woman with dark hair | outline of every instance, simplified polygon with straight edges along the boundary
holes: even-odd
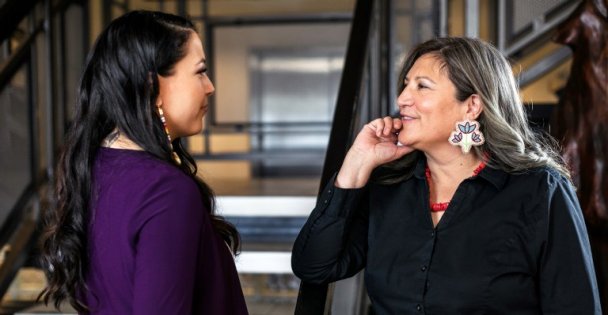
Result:
[[[247,314],[246,308],[233,257],[239,247],[239,236],[234,226],[214,214],[214,198],[211,189],[198,177],[196,163],[181,145],[180,138],[200,132],[208,104],[207,99],[215,90],[208,77],[205,56],[201,41],[191,22],[181,17],[158,12],[133,11],[115,20],[102,32],[89,56],[82,76],[75,116],[57,167],[54,203],[44,214],[42,237],[42,265],[46,270],[49,285],[40,295],[47,304],[50,300],[57,307],[66,300],[82,314]]]
[[[305,282],[326,283],[349,277],[365,268],[366,287],[376,314],[601,314],[596,281],[586,228],[568,171],[550,139],[533,132],[528,123],[511,67],[498,50],[483,41],[466,38],[438,38],[419,44],[407,58],[401,71],[398,118],[387,117],[374,120],[363,127],[347,154],[339,171],[319,197],[319,201],[299,235],[293,248],[292,265],[295,274]]]

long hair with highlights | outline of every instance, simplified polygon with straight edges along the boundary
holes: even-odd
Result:
[[[503,55],[493,46],[478,39],[459,37],[434,38],[415,47],[403,64],[399,81],[399,91],[404,90],[404,79],[417,60],[425,54],[435,57],[456,88],[456,99],[462,102],[475,93],[481,98],[483,110],[478,118],[480,128],[484,133],[485,141],[483,145],[474,147],[472,152],[481,159],[486,160],[489,166],[511,173],[522,173],[532,168],[547,167],[554,169],[567,178],[571,176],[558,152],[556,140],[547,135],[532,131],[518,91],[518,86],[510,65]],[[377,180],[386,183],[393,183],[401,181],[411,176],[414,164],[420,154],[417,150],[397,160],[386,165],[384,175]]]

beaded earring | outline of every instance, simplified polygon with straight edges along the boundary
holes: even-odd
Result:
[[[165,116],[161,106],[158,106],[158,110],[160,118],[162,123],[169,142],[169,144],[171,151],[172,157],[177,164],[181,166],[181,160],[175,151],[174,151],[172,143],[172,139],[169,131],[167,125]]]
[[[469,153],[472,146],[478,146],[482,145],[485,141],[483,134],[479,129],[480,125],[478,121],[465,119],[464,121],[460,121],[455,124],[456,130],[452,132],[449,138],[449,143],[455,146],[460,146],[463,153],[465,154]]]

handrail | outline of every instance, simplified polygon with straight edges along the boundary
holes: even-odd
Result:
[[[519,54],[530,46],[538,46],[550,40],[550,32],[554,31],[557,26],[568,18],[580,3],[580,0],[572,1],[565,1],[545,13],[530,24],[526,31],[522,31],[510,40],[507,28],[508,23],[507,4],[507,0],[499,0],[496,4],[496,13],[498,17],[496,22],[497,32],[497,46],[507,57],[517,59]],[[571,55],[571,51],[566,47],[561,47],[547,55],[524,71],[519,76],[519,85],[520,89],[524,88],[565,62]]]
[[[26,188],[13,208],[2,229],[0,235],[0,243],[2,247],[0,250],[0,294],[3,295],[8,289],[18,270],[27,259],[36,242],[37,210],[39,203],[39,198],[38,191],[40,188],[30,184]]]
[[[9,38],[12,33],[20,22],[26,17],[40,0],[10,0],[0,8],[0,21],[4,24],[0,28],[0,43]],[[45,21],[43,19],[36,23],[26,39],[18,48],[0,70],[0,90],[2,90],[15,73],[27,61],[30,54],[30,48],[33,45],[37,35],[45,29]],[[51,9],[50,15],[53,16],[57,13],[65,10],[70,3],[75,2],[72,0],[63,0],[55,4]],[[30,9],[22,13],[25,8]],[[16,12],[11,13],[11,8]]]
[[[0,7],[0,21],[2,21],[2,27],[0,27],[0,43],[7,39],[13,32],[17,27],[23,18],[26,17],[29,12],[31,12],[34,7],[39,0],[8,0],[5,4]]]
[[[339,168],[350,144],[355,115],[357,111],[361,95],[363,76],[365,68],[373,10],[375,1],[367,0],[358,0],[356,3],[349,38],[334,114],[333,122],[326,153],[319,191],[321,191],[332,176]],[[331,306],[331,297],[328,302],[328,285],[319,285],[302,282],[300,287],[294,315],[327,314]]]
[[[330,135],[325,158],[323,173],[319,188],[320,193],[330,178],[340,167],[350,144],[350,138],[353,127],[354,119],[354,114],[357,110],[358,102],[361,95],[363,75],[365,68],[371,24],[374,0],[358,0],[356,3],[343,70],[339,87]]]
[[[507,37],[507,26],[506,0],[498,0],[498,19],[497,23],[498,33],[498,48],[506,55],[510,57],[515,55],[523,49],[533,43],[537,42],[541,37],[545,35],[570,16],[573,11],[578,5],[580,1],[568,1],[561,4],[549,12],[546,13],[547,16],[542,19],[542,22],[535,22],[532,26],[532,32],[526,34],[510,43]]]
[[[5,223],[0,231],[0,244],[5,244],[10,238],[16,227],[23,216],[23,213],[18,210],[24,209],[35,194],[37,188],[31,183],[26,186],[24,190],[17,200],[15,204],[11,210],[9,216],[6,218]]]
[[[519,85],[520,89],[522,89],[556,68],[570,58],[572,54],[570,49],[565,46],[558,49],[537,62],[531,66],[519,75]]]
[[[43,22],[41,21],[35,28],[34,30],[23,43],[19,46],[18,50],[14,53],[6,63],[4,67],[0,69],[0,91],[8,84],[14,75],[20,68],[24,64],[29,60],[31,52],[31,46],[39,32],[43,29]]]
[[[271,16],[261,17],[257,16],[253,17],[207,17],[207,23],[213,25],[213,27],[222,26],[234,26],[245,25],[249,26],[256,25],[287,24],[319,23],[338,22],[351,22],[352,18],[352,15],[348,13],[344,14],[340,13],[331,13],[327,14],[317,13],[318,14],[294,15],[286,15],[279,17]],[[193,19],[205,19],[205,17],[198,16],[194,16]]]

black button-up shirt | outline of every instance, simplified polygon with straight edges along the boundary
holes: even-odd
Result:
[[[304,281],[315,283],[328,283],[352,276],[364,268],[368,293],[377,314],[574,314],[578,315],[601,314],[594,269],[585,225],[577,198],[569,181],[554,171],[547,169],[535,169],[523,174],[511,174],[487,167],[478,175],[465,180],[459,186],[438,225],[434,229],[429,208],[429,192],[424,173],[425,161],[421,158],[411,178],[396,184],[387,185],[370,182],[362,189],[341,189],[334,186],[334,178],[328,185],[294,244],[292,262],[294,273]]]

